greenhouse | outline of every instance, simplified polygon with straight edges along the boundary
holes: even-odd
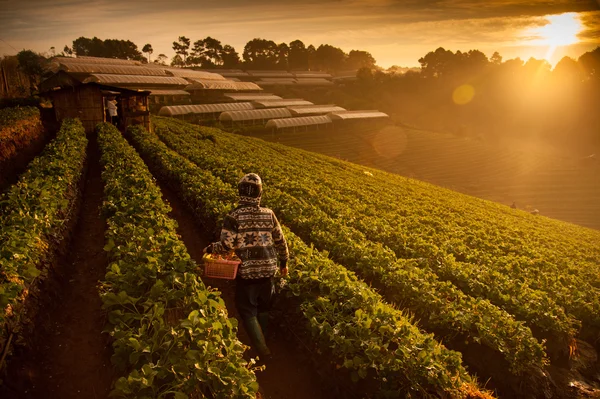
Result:
[[[92,74],[82,82],[87,83],[91,82],[121,87],[136,88],[151,88],[165,86],[170,86],[174,89],[178,87],[182,88],[189,84],[185,79],[176,77],[162,76],[123,75],[111,74]]]
[[[314,115],[325,114],[333,112],[342,112],[347,110],[343,108],[335,105],[312,105],[308,106],[289,106],[288,108],[293,116],[303,116]]]
[[[268,121],[265,127],[273,132],[292,131],[294,132],[299,131],[305,131],[311,129],[325,129],[332,126],[332,120],[327,116],[309,116],[305,117],[300,117],[281,119],[273,119]]]
[[[259,109],[235,111],[229,111],[221,113],[219,120],[222,122],[232,125],[263,125],[268,121],[272,119],[287,118],[291,117],[292,113],[286,108],[268,108],[266,109]]]
[[[60,62],[58,70],[62,70],[74,74],[102,74],[125,75],[165,76],[168,76],[163,69],[155,68],[148,68],[141,66],[118,64],[113,65],[93,63],[66,63]]]
[[[163,116],[177,117],[178,118],[191,121],[208,120],[217,120],[220,114],[225,111],[242,110],[246,110],[253,109],[252,103],[248,102],[238,102],[236,103],[201,104],[169,106],[164,106],[159,110],[158,115]]]
[[[358,111],[351,111],[333,112],[329,115],[332,120],[336,121],[345,120],[343,121],[352,120],[378,119],[385,118],[390,118],[386,113],[374,110],[366,110],[362,111]]]
[[[229,100],[240,101],[248,101],[269,100],[281,100],[281,97],[270,93],[224,93],[223,96]]]
[[[295,106],[310,105],[314,105],[312,102],[300,99],[284,99],[280,100],[258,100],[252,102],[255,108],[273,108]]]

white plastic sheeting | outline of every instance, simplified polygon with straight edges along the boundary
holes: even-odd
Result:
[[[325,114],[333,112],[342,112],[347,110],[339,106],[331,105],[313,105],[311,106],[294,106],[288,107],[293,116],[299,116],[315,114]]]
[[[227,79],[219,74],[210,72],[193,70],[181,68],[165,68],[165,71],[169,74],[176,77],[197,79],[214,81],[213,80],[221,81],[225,81]]]
[[[309,116],[307,117],[300,117],[281,119],[273,119],[268,121],[265,127],[268,129],[276,129],[289,128],[320,125],[331,124],[332,120],[327,116]]]
[[[137,85],[141,86],[146,85],[146,86],[159,85],[184,86],[188,84],[188,83],[185,79],[176,77],[160,76],[123,75],[109,74],[93,74],[84,80],[84,83],[94,82],[104,84],[124,85],[133,86]]]
[[[237,101],[243,101],[274,100],[278,100],[283,99],[280,97],[273,94],[267,93],[224,93],[223,96],[232,100]]]
[[[180,105],[172,106],[164,106],[160,109],[158,114],[162,116],[170,116],[192,114],[196,114],[217,113],[227,111],[238,110],[253,109],[252,103],[248,102],[240,102],[236,103],[229,103],[207,104]]]
[[[275,108],[293,106],[314,105],[312,102],[300,99],[284,99],[282,100],[261,100],[253,101],[255,108]]]
[[[167,76],[164,70],[156,68],[147,68],[142,66],[128,65],[121,65],[119,64],[111,65],[92,63],[89,64],[85,63],[62,63],[61,61],[59,69],[71,73],[102,74],[129,75],[161,76]]]
[[[151,90],[150,96],[160,96],[158,95],[165,96],[188,96],[191,94],[187,92],[182,90],[153,90],[155,89]]]
[[[229,111],[221,113],[219,120],[222,121],[232,121],[230,122],[239,121],[252,121],[270,119],[287,118],[292,116],[291,112],[286,108],[269,108],[265,109],[244,110],[238,111]]]
[[[335,112],[328,114],[332,120],[340,120],[363,119],[386,118],[390,117],[386,113],[377,111],[364,110],[366,111],[355,111]]]
[[[139,61],[118,59],[114,58],[90,57],[88,56],[82,56],[78,57],[56,57],[51,61],[66,64],[84,63],[89,64],[95,64],[118,65],[141,65],[143,64]]]
[[[222,90],[241,91],[245,91],[262,90],[259,86],[254,83],[250,82],[237,82],[226,80],[202,80],[193,78],[191,79],[194,83],[186,87],[186,90]]]

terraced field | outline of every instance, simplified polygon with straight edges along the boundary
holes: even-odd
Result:
[[[516,202],[518,208],[531,211],[537,209],[546,216],[600,230],[600,163],[598,156],[589,158],[561,153],[557,150],[538,145],[508,144],[493,143],[446,134],[396,127],[379,131],[318,132],[286,133],[275,136],[270,134],[255,135],[263,139],[336,157],[348,161],[425,181],[463,193],[508,205]]]

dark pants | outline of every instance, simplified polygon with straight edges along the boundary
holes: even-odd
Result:
[[[242,319],[247,319],[252,317],[256,317],[259,313],[264,313],[269,311],[271,307],[275,290],[274,277],[269,278],[253,279],[236,279],[235,303],[238,311]]]

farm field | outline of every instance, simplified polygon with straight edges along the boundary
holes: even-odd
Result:
[[[348,131],[335,134],[328,132],[304,132],[280,134],[276,136],[269,134],[255,135],[263,139],[335,157],[352,162],[425,181],[463,193],[508,205],[516,202],[519,209],[531,210],[538,209],[543,215],[600,230],[600,163],[597,159],[580,156],[563,154],[556,150],[534,145],[493,143],[441,133],[398,127],[381,131]]]
[[[122,134],[109,124],[99,125],[87,144],[76,121],[65,125],[57,137],[79,137],[78,157],[58,158],[58,164],[72,169],[66,188],[80,218],[65,225],[60,238],[40,229],[39,241],[52,237],[49,253],[44,246],[26,268],[10,262],[8,244],[28,255],[33,245],[19,239],[0,239],[3,292],[10,306],[2,321],[12,328],[21,322],[19,309],[30,309],[21,294],[34,286],[41,303],[40,331],[53,331],[42,356],[18,344],[8,363],[9,390],[0,386],[0,392],[27,399],[47,389],[51,398],[78,397],[74,389],[93,385],[97,391],[124,397],[157,397],[177,392],[174,397],[252,398],[357,397],[433,397],[480,398],[495,397],[571,398],[600,396],[596,353],[600,336],[600,232],[513,209],[408,178],[302,150],[156,116],[152,134],[137,126]],[[223,216],[235,206],[237,180],[246,172],[260,173],[265,183],[264,204],[273,208],[282,222],[291,252],[290,273],[277,310],[273,343],[281,357],[262,371],[252,368],[243,327],[238,327],[230,283],[202,278],[198,265],[202,247],[211,239]],[[61,356],[61,346],[73,340],[72,350],[93,357],[95,362]],[[70,287],[59,296],[62,307],[51,305],[53,285]],[[52,215],[62,215],[63,202],[49,202]],[[92,367],[111,371],[90,377]],[[19,212],[12,212],[13,226],[19,226]],[[52,255],[54,245],[66,253]],[[45,190],[50,199],[60,194]],[[79,161],[87,145],[87,158]]]

